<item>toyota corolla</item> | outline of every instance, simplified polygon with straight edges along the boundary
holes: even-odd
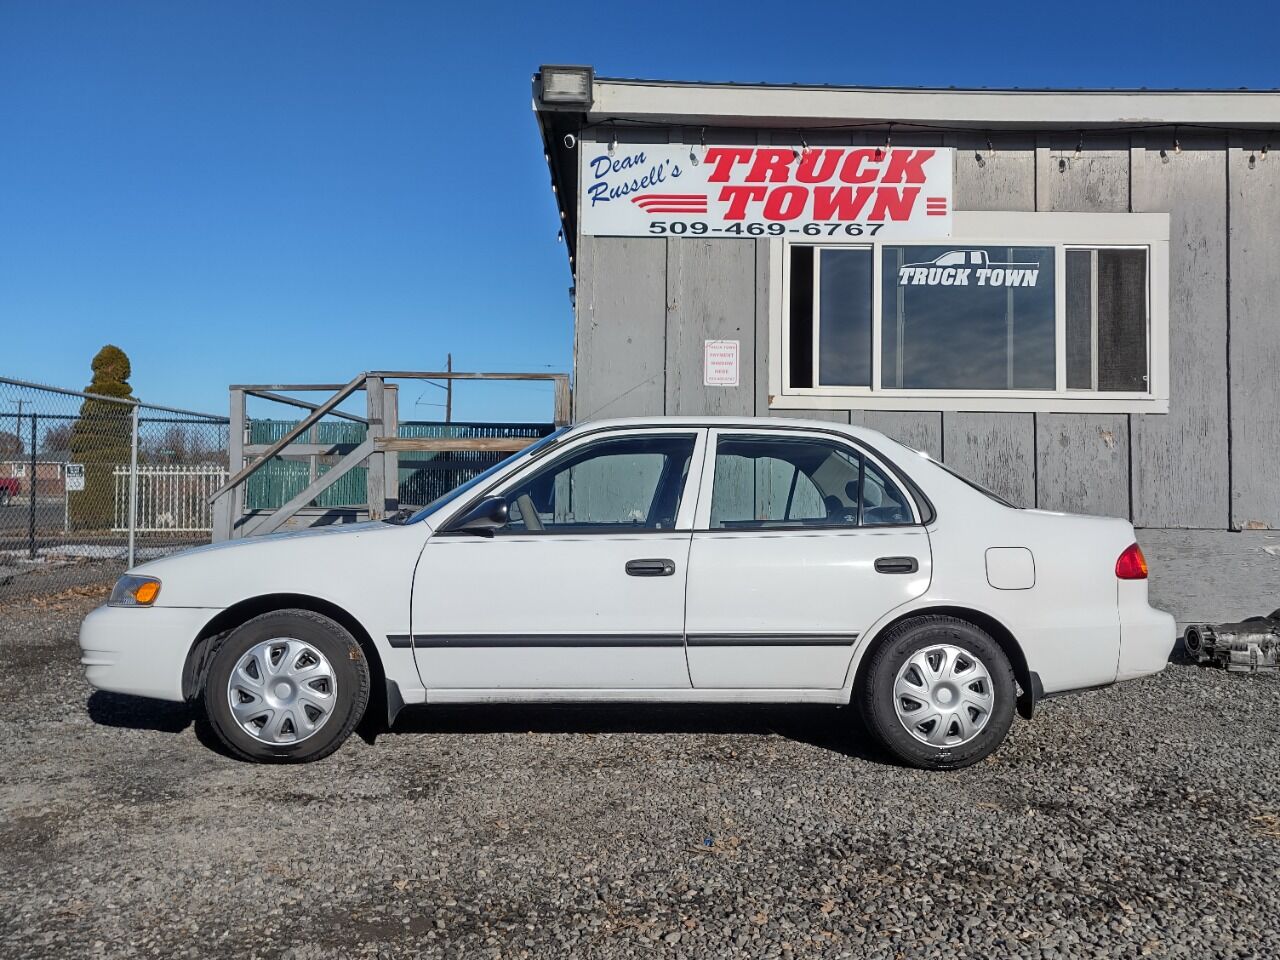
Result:
[[[856,707],[870,732],[900,762],[935,770],[963,767],[988,756],[1005,738],[1017,712],[1029,719],[1041,698],[1151,674],[1163,668],[1175,643],[1174,619],[1148,605],[1146,562],[1128,521],[1016,508],[933,460],[868,429],[799,420],[656,418],[589,423],[555,432],[418,511],[382,521],[235,540],[188,551],[131,569],[81,629],[82,660],[90,683],[101,690],[201,704],[213,730],[233,755],[260,761],[313,761],[336,751],[373,703],[389,723],[404,705],[513,702],[814,703]]]

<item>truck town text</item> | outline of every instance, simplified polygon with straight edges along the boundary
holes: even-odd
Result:
[[[797,157],[792,148],[709,147],[704,160],[711,168],[706,182],[720,185],[718,199],[726,205],[725,220],[742,220],[752,215],[767,221],[788,221],[802,218],[823,221],[893,221],[910,219],[927,179],[925,165],[937,152],[931,149],[835,148],[811,148]]]

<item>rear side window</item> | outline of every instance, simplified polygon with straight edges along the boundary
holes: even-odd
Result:
[[[858,452],[835,441],[796,437],[733,436],[719,438],[716,449],[710,519],[710,529],[843,528],[914,523],[910,503],[900,487]]]

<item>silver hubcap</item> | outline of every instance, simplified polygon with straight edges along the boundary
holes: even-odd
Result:
[[[896,713],[904,728],[917,740],[933,746],[958,746],[975,738],[988,724],[994,703],[994,693],[990,674],[982,661],[968,651],[953,645],[943,644],[923,648],[911,656],[898,672],[894,687]]]
[[[244,731],[258,740],[270,744],[290,744],[300,742],[315,734],[328,720],[336,704],[336,678],[327,658],[312,645],[296,639],[279,638],[262,642],[249,649],[240,659],[233,670],[228,685],[228,700],[233,717]]]

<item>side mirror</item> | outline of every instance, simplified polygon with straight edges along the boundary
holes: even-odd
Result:
[[[509,505],[505,498],[495,496],[484,498],[450,526],[454,530],[482,533],[491,535],[493,530],[505,526],[509,520]]]

